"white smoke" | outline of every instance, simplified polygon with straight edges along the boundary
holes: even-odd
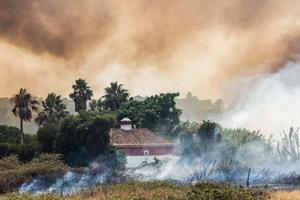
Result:
[[[225,127],[241,127],[258,130],[261,130],[263,134],[269,135],[273,135],[277,138],[282,131],[287,129],[291,126],[300,126],[300,64],[295,62],[290,62],[278,72],[271,74],[267,74],[259,73],[255,76],[247,77],[242,77],[232,82],[232,85],[226,91],[224,94],[225,99],[229,101],[238,94],[238,98],[237,103],[224,114],[220,123]]]

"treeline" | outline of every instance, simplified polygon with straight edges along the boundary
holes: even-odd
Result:
[[[78,79],[72,87],[74,91],[68,96],[74,101],[76,114],[71,114],[66,110],[66,106],[63,102],[61,95],[50,93],[44,100],[40,101],[32,94],[23,88],[16,94],[10,100],[13,107],[12,111],[14,115],[18,117],[20,121],[20,129],[7,126],[1,126],[0,132],[0,157],[17,154],[20,160],[25,162],[29,161],[41,153],[57,153],[62,154],[65,162],[71,166],[84,166],[100,155],[107,154],[112,155],[116,154],[114,149],[109,143],[109,129],[113,127],[119,127],[118,121],[124,117],[131,118],[136,127],[143,127],[148,128],[165,137],[172,139],[176,137],[178,132],[176,129],[180,121],[179,119],[181,112],[176,106],[175,99],[179,94],[177,93],[167,93],[148,97],[140,101],[134,100],[129,94],[128,90],[116,82],[111,83],[110,86],[104,89],[105,95],[98,99],[93,99],[93,92],[86,81],[82,79]],[[24,134],[24,123],[34,120],[39,127],[36,135]]]
[[[300,160],[299,130],[290,128],[290,132],[283,134],[283,140],[275,146],[271,139],[266,139],[257,131],[251,131],[244,129],[224,129],[218,123],[211,121],[204,121],[200,123],[185,121],[180,121],[181,110],[176,107],[175,97],[179,97],[179,93],[165,93],[148,97],[138,100],[131,97],[127,89],[121,84],[114,82],[104,89],[105,93],[101,98],[97,99],[92,98],[94,93],[85,80],[79,78],[72,87],[74,91],[68,96],[74,101],[76,113],[71,115],[66,109],[66,105],[62,102],[62,96],[51,92],[44,100],[40,101],[26,89],[22,89],[10,99],[13,107],[12,111],[20,120],[20,127],[0,126],[0,168],[4,171],[0,176],[0,191],[9,191],[19,186],[25,181],[31,180],[49,170],[50,176],[46,179],[56,177],[56,173],[63,173],[55,167],[56,163],[64,168],[72,167],[85,167],[92,161],[99,161],[103,167],[111,170],[111,177],[119,177],[113,173],[123,174],[126,161],[124,154],[118,152],[110,145],[109,130],[114,127],[119,127],[119,121],[126,116],[131,119],[137,128],[142,127],[147,128],[162,136],[174,141],[178,142],[177,155],[181,156],[181,160],[185,160],[187,165],[199,167],[200,171],[196,169],[192,179],[202,180],[209,175],[209,171],[205,166],[209,167],[211,173],[216,172],[221,173],[226,181],[233,181],[236,170],[248,171],[245,158],[257,159],[258,152],[261,158],[271,158],[275,156],[280,161],[285,160]],[[23,132],[24,123],[32,120],[38,124],[39,128],[36,134],[32,135]],[[205,167],[199,165],[199,159]],[[12,178],[14,174],[18,174],[16,178]],[[47,163],[51,164],[48,170]],[[42,169],[38,166],[41,162]],[[4,188],[8,185],[12,187]]]

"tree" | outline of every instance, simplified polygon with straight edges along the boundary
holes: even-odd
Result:
[[[118,84],[118,82],[112,82],[110,85],[110,87],[105,88],[105,94],[102,98],[103,100],[103,104],[105,108],[111,111],[115,111],[119,109],[121,105],[127,102],[129,95],[128,90],[124,89],[122,84]]]
[[[18,128],[5,125],[0,125],[0,143],[11,143],[16,144],[20,143],[21,133],[20,129],[18,129]]]
[[[35,118],[36,123],[40,126],[44,126],[47,123],[51,123],[56,122],[63,118],[69,114],[66,110],[66,106],[63,102],[60,95],[56,95],[55,93],[50,93],[44,101],[42,101],[43,111],[39,113],[36,119]]]
[[[87,109],[87,101],[90,100],[93,95],[93,93],[89,86],[87,85],[86,81],[82,79],[77,79],[79,80],[76,80],[74,85],[72,87],[74,91],[69,95],[72,100],[73,98],[73,100],[75,104],[75,111],[78,112],[83,111]]]
[[[197,132],[198,137],[205,143],[207,144],[207,142],[209,143],[213,141],[219,141],[221,138],[221,126],[218,124],[209,120],[205,121],[203,121],[199,128]]]
[[[60,128],[58,132],[57,143],[57,152],[63,154],[66,160],[70,165],[75,166],[82,166],[88,164],[88,162],[96,158],[102,154],[110,149],[109,129],[113,127],[115,119],[113,115],[107,114],[102,114],[94,112],[81,112],[76,116],[69,116],[64,119],[61,123]]]
[[[103,107],[103,103],[101,99],[95,100],[97,99],[93,99],[89,104],[91,112],[92,111],[101,111]]]
[[[19,117],[20,121],[21,137],[21,144],[25,143],[24,142],[24,137],[23,122],[29,121],[32,119],[32,115],[34,111],[37,112],[38,110],[38,102],[34,96],[29,93],[28,93],[26,89],[21,88],[18,94],[15,94],[10,100],[13,105],[13,107],[12,111],[15,116]]]
[[[45,152],[50,153],[55,151],[55,143],[57,138],[57,134],[59,129],[59,125],[56,123],[47,123],[46,125],[41,128],[37,131],[37,139],[38,141],[41,145],[43,152]]]
[[[176,108],[175,98],[180,94],[177,93],[167,93],[148,97],[143,101],[138,101],[131,98],[128,102],[122,105],[118,111],[117,116],[118,120],[122,119],[122,118],[126,117],[130,118],[137,127],[147,128],[156,132],[160,133],[162,135],[172,138],[175,136],[174,133],[176,127],[179,123],[179,118],[182,111]]]

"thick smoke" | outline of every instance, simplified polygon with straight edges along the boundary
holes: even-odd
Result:
[[[265,135],[272,135],[278,138],[278,137],[283,130],[287,130],[290,126],[298,127],[300,124],[300,105],[297,100],[300,98],[300,66],[298,62],[290,62],[281,69],[272,75],[260,73],[254,76],[240,77],[235,80],[227,91],[228,97],[227,102],[232,101],[231,96],[235,95],[234,104],[224,115],[220,120],[222,125],[226,127],[243,127],[251,129],[261,130]]]
[[[300,183],[299,179],[300,173],[299,165],[300,157],[299,130],[291,129],[284,139],[278,143],[272,140],[266,140],[261,137],[253,138],[249,136],[241,140],[237,139],[239,135],[232,135],[232,138],[227,138],[223,135],[221,139],[216,142],[206,140],[205,142],[209,142],[207,148],[193,149],[194,144],[184,145],[185,141],[178,141],[177,146],[177,154],[173,156],[169,156],[162,159],[156,159],[151,163],[142,162],[140,166],[123,169],[117,173],[112,173],[111,167],[107,166],[103,168],[103,163],[99,162],[94,162],[88,167],[79,173],[73,172],[68,172],[52,182],[45,182],[42,175],[30,182],[23,183],[19,189],[19,192],[25,193],[29,192],[34,194],[49,193],[68,195],[80,192],[82,190],[86,190],[99,184],[118,183],[130,180],[147,181],[155,181],[159,180],[170,181],[176,184],[186,184],[209,181],[234,184],[254,187],[261,186],[272,188],[291,188],[298,187]],[[179,150],[187,147],[191,151],[187,154]],[[193,140],[201,143],[201,139],[195,134]]]
[[[1,0],[0,4],[1,10],[0,31],[0,35],[2,39],[17,46],[28,49],[35,54],[42,54],[47,53],[53,56],[67,58],[71,56],[79,56],[82,52],[92,47],[95,41],[100,42],[109,32],[114,22],[110,8],[106,8],[106,2],[96,3],[96,1],[88,1],[91,3],[86,3],[76,0],[59,1],[19,0]]]
[[[26,87],[37,95],[44,96],[51,90],[66,95],[74,79],[80,77],[86,78],[94,89],[98,91],[111,81],[120,80],[128,87],[134,95],[138,93],[142,95],[167,91],[177,91],[184,93],[191,91],[201,97],[219,98],[224,86],[233,78],[241,74],[254,74],[258,71],[274,72],[279,69],[282,64],[293,58],[298,51],[300,24],[295,20],[300,17],[299,7],[300,2],[296,0],[269,0],[265,1],[255,0],[251,1],[237,0],[222,1],[214,0],[209,2],[201,0],[176,1],[135,1],[105,0],[67,1],[49,0],[44,1],[32,0],[0,0],[0,27],[1,79],[3,84],[0,88],[0,95],[9,96],[22,87]],[[143,83],[151,76],[151,83]],[[60,82],[53,86],[53,82]]]

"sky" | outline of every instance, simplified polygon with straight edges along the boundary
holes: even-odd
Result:
[[[77,78],[85,78],[97,97],[103,95],[103,88],[113,81],[122,82],[132,95],[148,95],[164,92],[180,92],[183,97],[189,91],[200,98],[223,98],[229,106],[234,106],[233,110],[247,104],[244,99],[252,99],[264,81],[283,73],[292,65],[297,69],[298,55],[300,48],[300,0],[209,0],[151,0],[63,0],[0,0],[0,96],[10,96],[17,92],[21,87],[26,88],[35,95],[45,97],[50,91],[66,96],[71,92],[71,86]],[[283,92],[289,93],[290,87],[286,87]],[[292,87],[299,87],[297,79]]]
[[[126,86],[132,93],[145,95],[169,91],[178,91],[184,95],[189,91],[202,98],[218,98],[222,96],[222,91],[232,80],[242,75],[256,74],[258,72],[271,73],[282,67],[298,53],[300,38],[300,2],[296,0],[230,0],[226,1],[214,0],[208,2],[203,0],[192,0],[182,1],[178,0],[152,1],[142,0],[138,1],[104,0],[44,0],[0,0],[0,55],[1,79],[0,96],[12,96],[20,87],[25,87],[33,93],[39,96],[45,96],[48,92],[53,91],[66,96],[70,93],[74,80],[80,77],[86,79],[98,95],[102,94],[104,88],[112,81],[118,81]]]

